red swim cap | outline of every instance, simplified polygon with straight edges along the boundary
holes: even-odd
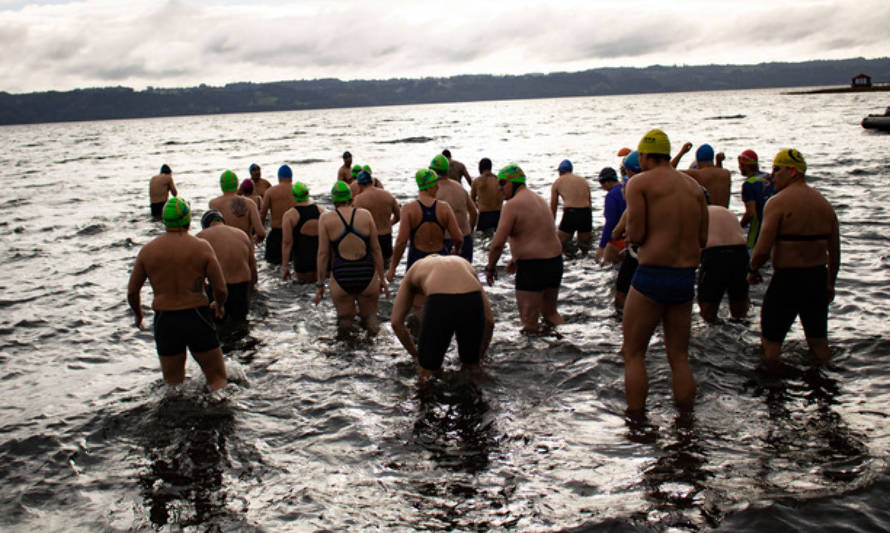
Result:
[[[619,157],[623,157],[627,155],[632,151],[630,148],[624,147],[617,152],[617,156]]]
[[[243,180],[240,187],[241,192],[245,194],[252,194],[254,189],[254,185],[251,179],[247,178],[247,179]]]
[[[745,150],[739,155],[738,159],[741,164],[750,165],[758,165],[758,157],[756,153],[752,150]]]

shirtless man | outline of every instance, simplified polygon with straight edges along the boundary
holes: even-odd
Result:
[[[414,358],[417,365],[420,383],[424,382],[435,373],[439,372],[450,344],[452,336],[456,336],[460,360],[463,366],[473,372],[481,372],[480,363],[489,345],[492,336],[494,321],[489,302],[472,266],[457,257],[432,255],[419,260],[410,268],[401,284],[393,305],[391,323],[394,332],[404,347]],[[417,296],[425,297],[418,344],[416,346],[405,324],[405,319]]]
[[[738,158],[740,172],[745,179],[742,184],[741,195],[745,208],[745,213],[741,216],[740,224],[749,228],[747,240],[747,248],[753,248],[759,235],[765,203],[775,192],[772,182],[768,174],[759,171],[758,155],[752,150],[745,150]]]
[[[400,206],[393,196],[387,191],[374,185],[372,178],[366,171],[361,171],[356,179],[359,189],[359,195],[354,197],[353,206],[367,209],[373,217],[378,234],[378,238],[384,263],[384,268],[388,268],[393,252],[392,226],[400,221]]]
[[[468,183],[472,188],[472,179],[467,170],[465,165],[462,162],[452,159],[450,150],[446,149],[441,154],[446,158],[448,165],[447,176],[461,185],[462,179],[465,177]]]
[[[472,264],[473,252],[472,228],[475,226],[478,213],[477,209],[469,194],[462,187],[459,181],[447,179],[450,165],[445,155],[436,155],[431,162],[430,169],[436,172],[438,179],[438,190],[436,194],[437,199],[448,203],[452,209],[456,220],[463,236],[463,240],[455,240],[450,234],[446,234],[445,247],[449,248],[454,244],[460,243],[460,250],[459,255]]]
[[[555,222],[559,198],[562,197],[563,203],[563,217],[557,232],[560,241],[564,247],[577,230],[579,248],[584,252],[589,250],[592,237],[592,220],[590,187],[585,179],[573,173],[573,164],[568,160],[563,160],[558,167],[559,176],[551,186],[550,199],[550,209]]]
[[[431,254],[448,254],[449,250],[445,249],[444,236],[446,231],[460,237],[454,240],[454,253],[458,255],[463,238],[453,212],[448,203],[437,201],[438,179],[436,173],[429,169],[421,169],[414,173],[419,192],[416,201],[407,203],[401,207],[400,215],[401,221],[391,264],[386,273],[386,280],[391,283],[394,279],[395,271],[407,246],[409,248],[406,271],[419,259]]]
[[[481,175],[473,180],[471,187],[471,198],[475,203],[479,212],[476,230],[481,231],[493,231],[497,228],[504,199],[503,194],[498,185],[497,176],[491,172],[492,166],[491,159],[484,158],[479,161],[478,168]]]
[[[281,253],[282,249],[282,220],[284,213],[294,206],[294,200],[292,194],[292,169],[287,165],[282,165],[278,171],[278,184],[269,188],[263,198],[263,203],[260,213],[261,223],[265,224],[267,215],[271,212],[270,221],[270,229],[265,249],[265,258],[269,263],[277,265],[282,263]]]
[[[352,155],[349,151],[345,151],[342,156],[344,162],[342,166],[338,168],[337,179],[338,181],[342,181],[348,184],[351,180],[352,170]]]
[[[643,172],[629,181],[626,189],[627,211],[627,235],[630,242],[639,245],[638,253],[639,265],[634,275],[623,313],[623,341],[622,352],[625,362],[625,393],[629,413],[642,414],[648,390],[648,381],[644,359],[651,336],[658,324],[662,324],[665,347],[672,371],[674,400],[680,407],[691,408],[694,402],[696,385],[687,359],[696,268],[700,262],[701,248],[706,245],[708,234],[708,214],[704,194],[700,185],[688,176],[675,170],[670,163],[670,143],[666,134],[658,129],[649,131],[640,141],[638,149],[640,164]]]
[[[735,214],[723,207],[711,205],[708,209],[708,236],[706,246],[702,252],[697,284],[697,298],[701,316],[706,322],[716,323],[719,306],[725,292],[728,292],[730,313],[733,319],[739,320],[744,319],[750,306],[748,295],[748,284],[746,279],[748,263],[748,251],[742,229]]]
[[[250,178],[254,186],[254,192],[261,197],[264,197],[266,191],[271,187],[271,183],[267,180],[261,177],[261,167],[255,163],[252,163],[249,168]],[[258,207],[262,207],[259,204]]]
[[[807,185],[805,176],[807,165],[801,153],[794,149],[783,149],[774,158],[772,178],[778,192],[766,203],[760,235],[752,254],[748,279],[753,284],[762,280],[758,270],[770,256],[775,271],[764,297],[761,312],[762,344],[767,362],[771,365],[777,364],[784,338],[797,316],[799,316],[810,348],[820,362],[828,361],[831,353],[827,340],[827,317],[829,304],[834,298],[834,290],[840,262],[839,226],[837,217],[830,203],[815,189]]]
[[[491,243],[486,271],[487,285],[492,286],[496,278],[496,266],[508,239],[512,258],[507,265],[506,272],[515,274],[515,288],[517,304],[525,333],[540,333],[539,316],[549,325],[558,325],[565,322],[557,310],[557,299],[563,271],[562,247],[558,237],[551,212],[545,200],[526,187],[526,176],[519,166],[512,164],[500,170],[498,174],[499,184],[506,199],[499,224]]]
[[[156,175],[150,179],[149,187],[150,207],[152,217],[160,219],[169,194],[174,197],[178,196],[178,192],[174,183],[172,176],[172,171],[167,164],[163,164],[158,175]]]
[[[622,191],[622,186],[618,179],[617,172],[611,167],[605,167],[600,171],[598,179],[601,189],[607,192],[604,201],[604,214],[605,222],[599,245],[595,253],[596,262],[616,263],[622,260],[621,254],[625,248],[625,243],[623,239],[613,239],[612,234],[626,208],[626,203]]]
[[[694,179],[707,190],[711,205],[718,205],[729,208],[730,200],[731,179],[729,170],[725,169],[714,164],[714,149],[708,144],[703,144],[696,151],[696,168],[692,168],[682,171]],[[692,143],[686,142],[671,162],[672,166],[676,168],[680,158],[692,148]]]
[[[309,200],[309,189],[304,183],[298,181],[293,184],[292,195],[295,205],[282,216],[282,265],[281,270],[282,280],[290,280],[290,261],[293,260],[295,278],[300,283],[310,283],[316,279],[316,266],[318,251],[318,227],[320,216],[326,211]]]
[[[196,236],[209,242],[215,253],[221,267],[227,290],[227,295],[224,319],[244,320],[248,313],[250,293],[257,282],[257,270],[253,242],[244,232],[225,224],[223,216],[218,210],[210,209],[204,213],[201,219],[202,230]]]
[[[254,204],[244,197],[237,195],[238,179],[234,172],[227,170],[220,175],[220,188],[224,194],[209,201],[209,208],[219,211],[224,218],[226,224],[241,230],[258,242],[262,242],[266,234]]]
[[[153,288],[154,331],[156,346],[165,383],[172,385],[181,384],[185,378],[186,346],[201,367],[211,391],[216,391],[227,384],[225,365],[213,321],[213,314],[222,318],[227,295],[222,269],[210,244],[189,234],[188,229],[191,218],[189,205],[181,198],[173,197],[166,203],[162,216],[167,232],[147,243],[138,254],[128,282],[128,302],[135,316],[135,325],[142,330],[144,314],[141,304],[141,289],[147,278]],[[210,304],[204,292],[205,279],[209,280],[215,303]]]
[[[349,331],[357,309],[364,328],[374,336],[380,329],[377,315],[381,286],[389,298],[388,286],[383,279],[383,265],[376,228],[371,213],[365,209],[353,207],[351,190],[345,182],[337,181],[330,192],[335,209],[322,215],[319,221],[319,242],[317,260],[317,289],[315,299],[316,306],[324,295],[325,281],[328,277],[328,264],[331,271],[330,283],[331,297],[338,314],[338,330],[341,335]]]

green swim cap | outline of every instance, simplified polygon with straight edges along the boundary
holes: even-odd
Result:
[[[511,164],[502,168],[498,173],[498,180],[507,180],[516,183],[526,183],[526,176],[520,167],[515,164]]]
[[[415,173],[415,178],[419,192],[431,188],[437,184],[438,178],[437,174],[430,169],[420,169]]]
[[[182,227],[186,227],[190,224],[191,218],[190,207],[187,201],[178,197],[173,197],[168,200],[163,211],[162,218],[165,226],[172,228]]]
[[[370,166],[369,165],[365,165],[361,168],[370,175],[372,174],[372,171]]]
[[[443,175],[447,174],[449,167],[449,163],[447,158],[444,155],[440,154],[434,157],[431,162],[429,168],[436,172],[438,174]]]
[[[238,188],[239,182],[237,176],[233,171],[229,170],[225,170],[220,177],[220,186],[223,192],[233,191]]]
[[[292,189],[292,193],[293,197],[296,202],[302,202],[307,200],[309,195],[309,190],[307,186],[302,182],[297,181],[293,184]]]
[[[336,203],[346,202],[352,199],[352,193],[351,189],[347,183],[338,180],[334,185],[331,190],[331,197],[333,202]]]
[[[352,167],[351,172],[353,178],[355,178],[360,171],[362,170],[362,166],[357,164]]]

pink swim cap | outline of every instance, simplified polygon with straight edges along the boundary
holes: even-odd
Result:
[[[254,187],[253,181],[249,178],[244,180],[243,180],[240,186],[240,192],[248,195],[253,193]]]

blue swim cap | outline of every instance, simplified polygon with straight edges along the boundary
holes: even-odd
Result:
[[[629,172],[638,173],[642,172],[639,161],[639,154],[637,151],[633,151],[625,157],[623,162],[625,169],[629,171]]]
[[[703,144],[697,149],[696,154],[696,161],[700,161],[713,162],[715,153],[713,148],[708,144]]]
[[[249,168],[250,173],[251,172],[256,169],[260,169],[259,165],[255,163],[252,163]]]
[[[293,175],[291,168],[287,165],[282,165],[278,170],[278,179],[292,179]]]
[[[372,183],[372,178],[371,174],[367,171],[363,169],[363,170],[359,172],[356,178],[357,183],[361,185],[367,185]]]
[[[567,158],[560,163],[558,167],[558,171],[560,174],[565,173],[569,173],[573,171],[573,165]]]

